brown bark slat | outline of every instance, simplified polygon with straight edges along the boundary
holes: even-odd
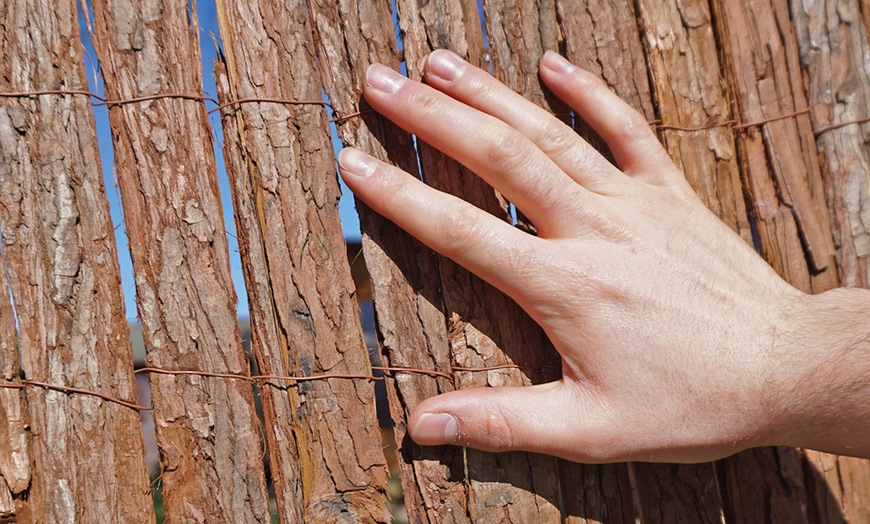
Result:
[[[252,346],[263,374],[300,375],[327,373],[371,375],[368,351],[365,345],[337,208],[339,192],[328,122],[323,106],[251,103],[224,110],[225,152],[237,215],[237,228],[249,296],[254,337]],[[375,410],[373,384],[369,381],[332,380],[303,383],[286,391],[266,386],[262,390],[279,512],[284,522],[333,521],[346,518],[361,522],[390,522],[386,504],[386,467]],[[222,98],[274,98],[319,101],[321,90],[305,3],[298,2],[224,0],[217,2],[230,84]]]
[[[716,118],[728,106],[716,107],[723,97],[717,75],[710,81],[678,52],[690,49],[697,54],[711,54],[715,60],[716,50],[699,41],[702,35],[686,34],[680,16],[670,1],[663,5],[657,2],[585,3],[557,2],[567,58],[599,75],[625,100],[645,115],[649,121],[654,119],[653,99],[657,99],[662,118],[678,125],[688,120]],[[722,517],[715,472],[712,464],[684,466],[638,464],[630,464],[640,516],[653,523],[663,518],[678,522],[715,522]],[[691,143],[681,133],[664,133],[661,138],[672,157],[690,176],[690,182],[708,206],[747,239],[751,239],[742,198],[732,139],[719,129],[691,137]],[[646,32],[661,30],[674,40],[670,48],[646,49],[645,57],[638,26]],[[579,124],[578,132],[591,138],[593,145],[600,146],[597,136]],[[647,61],[653,72],[654,85],[649,84],[646,69]],[[670,501],[666,510],[662,506],[662,500]],[[704,98],[704,104],[699,104],[697,97]],[[707,17],[707,32],[711,28]],[[614,498],[616,505],[623,500]]]
[[[695,128],[728,121],[732,118],[722,65],[719,59],[709,5],[704,2],[695,2],[640,0],[639,17],[645,36],[645,44],[658,114],[662,124]],[[744,201],[736,150],[734,133],[728,126],[694,131],[664,129],[659,133],[664,146],[707,206],[751,245],[752,239]]]
[[[807,85],[807,92],[813,125],[817,128],[838,122],[856,120],[867,116],[870,109],[870,66],[866,65],[866,56],[870,47],[857,2],[812,2],[793,0],[790,4]],[[867,217],[870,203],[870,126],[865,124],[832,129],[819,135],[816,140],[832,220],[841,284],[848,287],[868,287],[870,283],[870,222]],[[870,461],[828,455],[807,450],[805,469],[811,494],[809,500],[811,513],[817,522],[836,522],[844,517],[849,522],[870,522]]]
[[[358,201],[365,260],[371,275],[379,338],[384,365],[444,371],[450,370],[450,355],[438,275],[438,263],[431,251]],[[339,116],[353,114],[359,110],[365,70],[374,61],[398,69],[399,63],[389,3],[371,0],[356,2],[311,0],[309,4],[324,87]],[[454,447],[419,448],[407,436],[406,420],[412,409],[426,398],[453,389],[453,381],[419,374],[397,373],[386,381],[399,451],[406,508],[412,522],[466,522],[467,490],[462,481],[463,465],[462,450]],[[367,113],[338,123],[338,134],[345,145],[360,148],[417,176],[417,161],[411,137],[376,114]]]
[[[538,77],[538,63],[544,51],[561,49],[567,43],[559,38],[564,35],[560,30],[556,3],[546,0],[539,2],[524,0],[519,1],[485,0],[483,3],[487,33],[491,49],[493,72],[496,78],[534,103],[554,113],[564,120],[569,120],[568,107],[543,88]],[[569,522],[600,521],[616,522],[635,520],[628,473],[625,465],[586,466],[564,461],[557,461],[558,482],[561,492],[563,517]],[[543,343],[532,349],[542,356],[545,364],[560,364],[560,358],[537,325],[528,320],[521,328],[530,336],[540,339]],[[620,479],[626,483],[619,488],[611,482],[595,482],[607,479]],[[520,225],[533,232],[533,228],[526,224],[522,212],[518,210]],[[568,9],[577,8],[573,3]],[[575,41],[573,45],[583,45]],[[572,19],[569,24],[578,22]]]
[[[754,204],[754,211],[765,258],[792,284],[806,291],[822,291],[837,285],[830,225],[809,116],[803,114],[744,129],[740,135],[741,159]],[[716,2],[719,21],[717,29],[730,61],[737,117],[740,122],[754,122],[793,113],[808,107],[803,89],[795,35],[786,5],[782,2],[751,2],[747,1]]]
[[[10,519],[23,524],[31,523],[30,503],[28,499],[30,489],[32,460],[24,391],[20,389],[10,389],[0,388],[0,522]],[[0,378],[6,384],[19,382],[18,338],[15,325],[14,311],[9,299],[9,289],[2,249],[0,249],[0,327]],[[6,126],[6,107],[0,107],[0,140],[4,139],[3,130]],[[0,5],[0,19],[4,14],[4,7]],[[0,179],[6,176],[0,167]]]
[[[9,286],[0,284],[4,296],[10,290],[17,312],[19,349],[15,347],[15,334],[5,327],[1,344],[9,351],[20,350],[22,369],[27,379],[90,390],[132,401],[136,401],[129,330],[125,319],[116,248],[99,159],[94,120],[87,96],[48,95],[29,98],[0,98],[0,233]],[[138,412],[94,397],[32,388],[27,390],[27,406],[32,442],[33,473],[31,478],[21,425],[24,419],[18,391],[4,390],[4,425],[17,422],[18,428],[7,426],[9,440],[3,439],[11,454],[1,451],[2,474],[18,505],[19,518],[27,520],[27,509],[19,498],[28,493],[33,519],[39,522],[145,522],[154,520]],[[75,1],[41,2],[14,0],[4,3],[0,35],[0,91],[25,91],[55,89],[87,90]],[[15,361],[4,360],[4,380],[17,380]],[[10,311],[5,296],[2,320],[8,324]]]
[[[209,126],[202,102],[173,98],[110,107],[109,115],[114,139],[114,151],[136,281],[138,309],[150,367],[244,374],[249,373],[241,344]],[[259,436],[249,382],[192,376],[151,375],[151,387],[158,444],[161,454],[165,512],[169,520],[192,522],[269,522],[269,513]],[[93,38],[110,100],[168,93],[198,94],[202,91],[199,44],[195,15],[189,20],[186,0],[162,0],[153,5],[129,0],[109,2],[94,1],[95,31]]]
[[[802,65],[805,69],[811,120],[814,127],[819,128],[835,123],[856,120],[870,116],[870,68],[867,64],[868,36],[861,23],[861,15],[856,2],[811,1],[791,0]],[[860,124],[833,129],[818,136],[817,145],[828,195],[842,285],[850,287],[868,287],[870,280],[870,223],[867,211],[870,207],[870,149],[866,146],[870,139],[870,124]]]
[[[803,114],[743,130],[737,137],[741,166],[753,203],[761,250],[767,261],[788,281],[804,291],[820,292],[837,285],[837,279],[829,219],[809,117]],[[736,116],[741,122],[751,122],[793,113],[807,107],[798,59],[796,39],[787,7],[783,2],[738,2],[714,2],[718,20],[717,30],[724,49],[733,90]],[[801,456],[792,449],[756,449],[722,461],[726,482],[726,514],[738,522],[755,522],[775,516],[788,522],[807,522],[813,519],[808,512],[807,487],[802,477]]]
[[[542,331],[512,300],[449,259],[441,257],[439,266],[453,362],[459,367],[480,367],[516,363],[534,370],[527,376],[517,370],[458,375],[458,389],[493,386],[520,386],[544,381],[550,364],[558,371],[559,362]],[[465,453],[469,500],[467,509],[469,521],[522,522],[545,522],[560,519],[557,461],[551,457],[525,453],[492,454],[469,449]],[[409,78],[421,80],[424,58],[437,47],[449,48],[480,66],[485,67],[482,36],[475,2],[433,1],[421,7],[417,2],[401,0],[397,3]],[[417,143],[424,182],[437,189],[456,195],[504,220],[511,220],[508,208],[502,197],[475,174],[419,139]]]
[[[732,118],[717,48],[709,5],[703,2],[655,1],[641,0],[638,6],[657,109],[662,124],[694,128],[727,121]],[[727,127],[715,127],[708,129],[688,131],[665,129],[659,133],[663,144],[704,203],[747,242],[753,242],[745,207],[733,131]],[[653,522],[721,522],[723,509],[713,463],[693,466],[635,465],[635,475],[639,485],[639,496],[644,519]],[[662,493],[663,485],[668,492]]]

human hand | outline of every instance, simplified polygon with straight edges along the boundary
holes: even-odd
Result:
[[[631,460],[689,462],[716,459],[755,445],[800,444],[803,418],[815,415],[798,392],[807,372],[807,358],[794,358],[810,298],[787,284],[741,239],[704,207],[656,139],[647,122],[595,77],[550,52],[541,60],[541,79],[605,139],[619,167],[614,167],[561,121],[448,51],[435,51],[427,60],[424,86],[378,64],[370,68],[363,94],[372,107],[400,126],[467,166],[513,202],[534,224],[539,236],[527,234],[455,197],[434,190],[403,171],[353,149],[344,149],[338,161],[343,178],[356,196],[438,252],[455,260],[512,297],[542,326],[563,358],[563,378],[557,382],[521,388],[484,388],[450,392],[421,402],[408,422],[412,438],[422,445],[455,444],[491,451],[528,450],[591,463]]]

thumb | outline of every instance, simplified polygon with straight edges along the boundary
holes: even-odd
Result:
[[[420,445],[454,444],[491,452],[514,451],[530,451],[565,457],[576,457],[578,446],[582,446],[590,419],[587,407],[591,404],[561,381],[525,387],[480,388],[451,392],[427,399],[414,410],[408,424],[412,439]]]

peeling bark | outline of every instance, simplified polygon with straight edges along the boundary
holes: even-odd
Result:
[[[836,268],[829,216],[809,116],[802,114],[745,129],[739,135],[740,160],[753,202],[763,255],[779,274],[804,292],[819,292],[836,286]],[[726,64],[732,81],[736,114],[739,121],[748,123],[788,115],[807,107],[801,76],[796,39],[787,8],[783,2],[753,2],[740,0],[733,2],[716,1],[715,5],[719,21],[717,32],[731,63]]]
[[[870,115],[870,70],[868,38],[861,21],[858,6],[853,0],[844,2],[792,0],[791,4],[796,30],[801,62],[804,68],[813,125],[818,128],[832,124],[864,118]],[[870,283],[870,146],[870,123],[831,129],[818,136],[817,145],[827,191],[842,285],[849,287],[868,287]]]
[[[0,307],[2,370],[6,381],[18,380],[16,350],[20,350],[22,371],[29,380],[91,390],[130,401],[136,401],[129,330],[125,319],[116,249],[96,143],[95,125],[88,98],[80,95],[45,95],[36,97],[0,99],[0,226],[5,274],[0,280]],[[29,387],[25,415],[19,390],[2,390],[3,449],[0,453],[0,472],[19,521],[49,522],[148,522],[154,519],[144,458],[144,445],[137,411],[90,396]],[[87,90],[75,1],[41,2],[10,0],[0,7],[0,91]],[[7,294],[10,289],[18,321],[18,349]],[[32,439],[32,467],[28,460],[25,425],[28,417]]]
[[[339,192],[328,122],[322,106],[249,103],[224,110],[225,151],[237,214],[237,227],[242,253],[254,333],[253,346],[262,374],[302,375],[329,373],[372,375],[363,336],[337,208]],[[390,522],[386,501],[387,472],[375,410],[373,383],[337,379],[303,383],[296,387],[263,387],[263,397],[276,491],[282,522],[334,521],[348,519],[357,522]],[[222,98],[266,97],[299,100],[320,100],[321,92],[305,2],[264,1],[259,3],[231,0],[218,1],[230,85],[223,89]]]
[[[517,364],[531,368],[531,374],[518,370],[501,370],[484,373],[459,373],[456,382],[458,389],[493,386],[520,386],[541,382],[561,368],[558,358],[539,326],[532,321],[514,301],[451,260],[440,256],[439,264],[452,360],[458,367],[480,367]],[[487,453],[468,449],[465,453],[469,501],[466,510],[469,521],[528,522],[558,520],[560,515],[557,459],[528,453]],[[409,78],[421,80],[424,61],[429,52],[439,47],[450,48],[476,65],[485,67],[482,36],[475,2],[434,1],[420,7],[416,2],[401,0],[397,3]],[[419,139],[417,144],[424,181],[434,188],[453,194],[506,221],[511,220],[507,204],[497,192],[472,172]]]
[[[24,524],[32,522],[29,500],[32,460],[24,391],[20,389],[10,389],[0,388],[0,522],[13,521]],[[15,325],[14,311],[9,299],[9,283],[7,279],[2,246],[0,244],[0,371],[4,383],[19,383],[20,370],[18,352],[18,337]],[[6,175],[0,169],[0,184]],[[4,138],[0,126],[0,141]],[[4,15],[3,7],[0,7],[0,15]],[[0,115],[8,108],[0,108]],[[4,117],[0,116],[0,123]]]
[[[728,121],[732,118],[722,66],[719,59],[710,9],[706,2],[694,2],[641,0],[638,5],[658,115],[663,125],[697,128]],[[697,193],[711,210],[750,244],[752,239],[744,201],[733,130],[726,125],[712,128],[687,131],[666,128],[659,132],[663,144]]]
[[[241,345],[210,131],[202,101],[167,98],[110,107],[117,170],[136,280],[138,309],[143,328],[148,364],[159,368],[242,374],[249,372]],[[269,522],[268,502],[251,386],[245,381],[193,376],[151,375],[151,385],[158,445],[162,456],[165,513],[169,520],[191,522]],[[163,0],[147,5],[131,0],[113,1],[94,1],[95,28],[94,41],[105,80],[107,97],[114,100],[169,93],[199,94],[202,90],[197,15],[184,0]]]

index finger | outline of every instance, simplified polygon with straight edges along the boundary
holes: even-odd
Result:
[[[339,169],[345,182],[354,193],[375,211],[387,218],[437,252],[448,257],[468,269],[516,300],[522,307],[521,298],[530,295],[531,284],[543,260],[546,241],[526,233],[496,217],[452,195],[435,190],[416,178],[395,167],[380,161],[356,149],[346,148],[339,154]]]

